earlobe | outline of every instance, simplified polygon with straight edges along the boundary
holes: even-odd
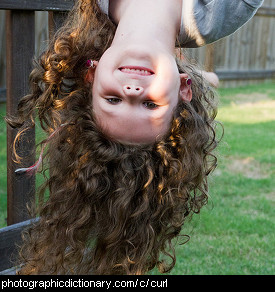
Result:
[[[183,73],[181,73],[180,76],[180,83],[181,81],[180,88],[180,96],[182,100],[186,102],[190,102],[192,99],[192,91],[191,87],[192,81],[188,76],[187,74]]]
[[[90,66],[87,66],[88,69],[85,77],[85,83],[90,83],[92,84],[94,79],[95,71],[98,64],[98,61],[93,61],[89,60],[86,62],[90,61]]]

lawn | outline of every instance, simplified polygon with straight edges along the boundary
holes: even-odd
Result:
[[[177,264],[170,274],[177,275],[193,275],[200,274],[207,275],[220,274],[257,275],[275,274],[275,213],[274,209],[275,191],[275,84],[268,83],[232,89],[219,89],[220,101],[218,120],[223,123],[225,131],[223,140],[218,150],[219,164],[217,169],[210,179],[210,194],[209,203],[199,215],[194,215],[192,221],[187,223],[182,232],[188,234],[192,237],[186,245],[177,245]],[[0,226],[5,226],[6,210],[6,147],[5,136],[6,132],[4,124],[1,118],[0,125]],[[0,104],[0,117],[5,115],[5,106]],[[151,274],[158,274],[154,270]]]

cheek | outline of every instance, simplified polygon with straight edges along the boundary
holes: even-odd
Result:
[[[168,100],[178,98],[179,94],[180,86],[180,79],[178,73],[177,75],[173,72],[164,72],[157,75],[157,76],[152,83],[149,90],[149,95],[155,97],[159,97],[164,96]]]
[[[93,85],[93,96],[102,96],[100,97],[108,96],[114,94],[114,91],[117,85],[111,70],[109,68],[105,67],[105,68],[100,67],[98,68],[97,68],[95,73]]]
[[[94,98],[92,101],[92,108],[94,120],[98,128],[100,129],[104,126],[106,119],[104,116],[104,112],[102,110],[102,105],[100,104],[100,100],[98,98]]]

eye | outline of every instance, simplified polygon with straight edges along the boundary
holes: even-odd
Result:
[[[117,98],[106,98],[106,101],[111,104],[114,105],[119,104],[121,101],[121,99]]]
[[[153,102],[149,101],[145,101],[147,102],[143,102],[143,105],[148,109],[153,110],[159,107],[158,106],[158,105]]]

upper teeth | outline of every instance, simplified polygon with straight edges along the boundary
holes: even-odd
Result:
[[[123,68],[122,71],[125,72],[137,72],[142,74],[151,75],[151,72],[147,71],[148,70],[133,69],[127,68]]]

